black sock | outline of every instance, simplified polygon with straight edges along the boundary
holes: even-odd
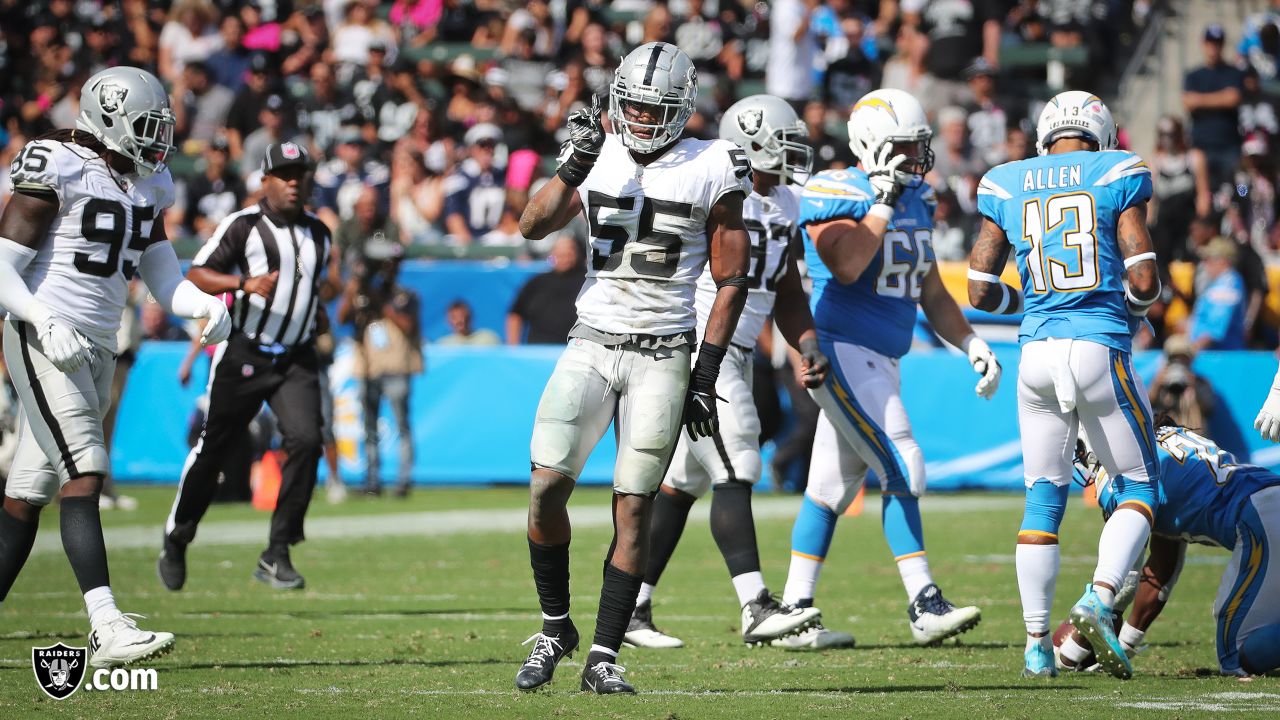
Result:
[[[596,627],[593,644],[614,651],[613,657],[598,651],[590,653],[587,663],[588,667],[602,661],[614,662],[633,613],[637,596],[643,580],[642,576],[629,574],[617,568],[610,563],[606,563],[596,622]]]
[[[681,537],[691,508],[697,498],[682,492],[676,494],[659,491],[653,502],[650,520],[648,560],[643,582],[656,586]]]
[[[814,599],[812,598],[803,598],[798,600],[794,607],[801,608],[808,608],[813,607]]]
[[[551,545],[539,544],[528,538],[531,566],[543,616],[543,632],[550,635],[557,635],[574,626],[568,617],[570,602],[569,579],[569,544]],[[556,620],[547,619],[547,616],[561,618]]]
[[[714,486],[710,518],[711,531],[723,557],[731,577],[736,577],[745,573],[761,571],[751,504],[752,486],[746,483],[732,481]]]
[[[19,519],[0,507],[0,601],[4,600],[28,558],[36,537],[38,526],[38,514],[35,520],[28,522]]]
[[[106,551],[102,528],[97,494],[90,496],[65,497],[61,500],[60,513],[61,537],[64,549],[79,584],[82,594],[99,587],[110,585]]]

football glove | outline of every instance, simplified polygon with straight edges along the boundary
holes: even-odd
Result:
[[[69,325],[54,317],[48,316],[41,321],[37,327],[37,334],[41,342],[43,353],[56,368],[65,374],[74,373],[93,359],[93,347],[90,341]]]
[[[575,111],[568,116],[567,123],[569,134],[569,141],[574,153],[582,161],[593,162],[599,155],[605,139],[605,134],[601,118],[602,112],[600,95],[593,94],[590,106]]]
[[[201,338],[201,343],[206,346],[219,344],[227,339],[232,329],[232,322],[226,306],[220,298],[210,296],[207,302],[206,307],[198,317],[207,319]]]
[[[871,185],[875,193],[875,204],[883,204],[891,208],[895,206],[903,188],[898,181],[897,168],[905,162],[906,156],[902,154],[892,155],[893,147],[891,142],[886,141],[874,154],[873,159],[867,163],[865,168]]]
[[[971,335],[964,343],[964,349],[975,372],[982,376],[975,387],[976,394],[984,399],[989,399],[994,395],[998,388],[1002,372],[1002,368],[993,352],[985,341],[975,335]]]
[[[725,348],[704,341],[699,349],[697,359],[691,373],[684,411],[683,422],[691,440],[696,440],[702,437],[710,437],[718,432],[718,418],[716,401],[721,399],[714,393],[720,366],[726,353]]]
[[[1279,373],[1262,407],[1255,420],[1254,426],[1259,432],[1263,439],[1272,442],[1280,442],[1280,375]]]
[[[824,383],[829,366],[829,360],[821,351],[816,340],[810,337],[800,341],[801,371],[800,377],[804,387],[811,389],[819,387]]]

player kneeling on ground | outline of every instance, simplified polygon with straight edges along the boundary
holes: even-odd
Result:
[[[188,318],[209,318],[202,339],[206,344],[224,341],[231,327],[225,305],[182,278],[176,254],[164,234],[163,212],[174,200],[173,180],[163,163],[170,152],[174,122],[167,95],[155,76],[134,67],[116,67],[98,73],[84,83],[75,130],[59,130],[28,143],[10,167],[15,192],[0,219],[0,304],[10,312],[4,330],[4,356],[22,407],[19,441],[0,513],[0,602],[7,595],[33,547],[40,511],[58,497],[62,543],[85,599],[90,625],[90,665],[101,668],[123,665],[170,650],[174,641],[172,633],[144,631],[117,609],[111,588],[98,504],[103,478],[110,466],[102,428],[115,366],[116,338],[132,277],[139,272],[151,293],[166,311]]]

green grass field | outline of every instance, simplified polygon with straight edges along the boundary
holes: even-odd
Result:
[[[965,718],[1206,717],[1276,717],[1280,710],[1280,679],[1266,678],[1248,684],[1216,676],[1211,604],[1227,554],[1194,547],[1177,591],[1128,683],[1091,675],[1068,675],[1051,682],[1020,679],[1023,634],[1012,556],[1022,499],[1011,495],[962,495],[926,499],[925,522],[933,573],[952,601],[980,604],[985,620],[958,643],[932,649],[913,647],[906,623],[906,599],[879,529],[876,498],[870,498],[866,515],[842,520],[818,593],[826,625],[856,634],[858,649],[802,653],[742,646],[733,589],[698,508],[655,598],[655,621],[687,642],[680,651],[624,650],[621,660],[640,695],[602,698],[577,692],[583,652],[562,664],[551,689],[527,696],[514,690],[513,677],[527,649],[519,645],[540,626],[523,531],[524,488],[420,491],[407,501],[357,499],[329,507],[319,493],[309,519],[310,540],[294,550],[294,561],[309,583],[303,592],[274,592],[249,577],[266,534],[267,516],[248,507],[214,506],[189,554],[190,579],[183,593],[166,592],[153,568],[172,488],[129,488],[143,502],[139,512],[105,514],[114,590],[122,610],[147,614],[143,627],[173,631],[178,637],[175,652],[154,662],[160,686],[156,692],[78,692],[66,701],[50,701],[36,685],[29,662],[32,645],[86,645],[83,602],[58,542],[56,510],[46,514],[36,550],[0,614],[0,718],[67,717],[532,718]],[[607,492],[583,489],[571,503],[577,530],[573,551],[574,614],[587,643],[609,536]],[[1063,568],[1054,614],[1063,617],[1091,573],[1100,515],[1074,500],[1063,530]],[[794,497],[762,495],[756,502],[765,579],[780,593],[785,577]]]

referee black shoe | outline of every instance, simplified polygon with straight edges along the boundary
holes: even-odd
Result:
[[[257,567],[254,572],[254,578],[277,589],[301,589],[305,587],[305,580],[292,566],[287,549],[281,550],[268,549],[260,556]]]
[[[523,645],[534,641],[534,647],[518,672],[515,681],[517,689],[524,691],[533,691],[551,682],[557,665],[564,657],[570,657],[577,648],[580,636],[572,624],[567,631],[554,635],[539,632],[527,639]]]
[[[185,557],[186,545],[174,541],[166,534],[164,538],[163,548],[157,562],[157,574],[166,588],[171,591],[178,591],[182,589],[185,583],[187,570]]]

